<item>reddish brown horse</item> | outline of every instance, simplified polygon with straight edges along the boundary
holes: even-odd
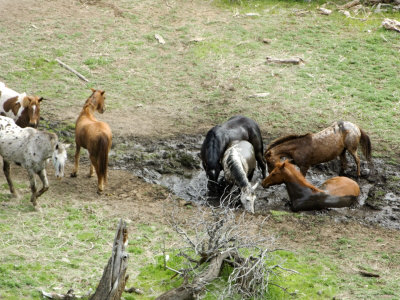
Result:
[[[262,181],[262,185],[265,189],[270,186],[285,183],[291,202],[290,204],[293,211],[306,210],[314,210],[332,207],[346,207],[352,205],[356,200],[360,193],[360,189],[357,183],[352,179],[345,177],[334,177],[326,181],[318,188],[309,183],[299,171],[287,160],[284,162],[278,162],[275,168],[270,172],[269,176]]]
[[[93,168],[95,169],[98,179],[98,191],[99,193],[103,191],[105,182],[107,181],[108,154],[112,144],[112,133],[108,124],[104,122],[99,121],[95,118],[93,113],[97,110],[101,115],[104,111],[105,91],[92,89],[92,95],[87,99],[79,116],[76,122],[75,135],[76,146],[74,171],[70,175],[76,178],[78,170],[80,153],[80,148],[82,147],[88,150],[91,163],[89,177],[93,177]]]
[[[346,149],[353,157],[357,166],[357,176],[360,176],[360,160],[357,154],[358,145],[361,144],[363,153],[366,159],[371,163],[371,143],[367,134],[356,125],[350,122],[342,121],[334,123],[329,127],[315,134],[295,135],[286,136],[273,141],[267,148],[264,155],[267,162],[269,173],[273,170],[276,163],[280,161],[281,157],[289,158],[292,162],[298,166],[303,175],[305,175],[310,166],[329,161],[339,156],[341,161],[341,174],[346,169],[347,165],[346,154]]]

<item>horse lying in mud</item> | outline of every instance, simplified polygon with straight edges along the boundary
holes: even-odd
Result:
[[[24,167],[28,172],[32,194],[30,200],[35,207],[37,203],[36,199],[49,189],[49,184],[45,168],[47,159],[52,158],[55,169],[55,174],[58,179],[64,176],[64,167],[67,159],[66,146],[60,143],[56,134],[42,131],[32,128],[20,128],[11,118],[0,116],[0,154],[3,158],[3,170],[7,180],[11,192],[15,197],[17,194],[10,176],[10,163],[13,162]],[[35,173],[39,176],[42,182],[43,186],[41,190],[37,192]]]
[[[353,205],[356,201],[360,193],[360,189],[357,183],[352,179],[345,177],[334,177],[329,179],[322,184],[320,188],[314,186],[306,180],[302,174],[287,160],[284,162],[278,162],[267,178],[262,181],[262,186],[265,188],[278,184],[285,183],[289,195],[291,208],[293,211],[308,210],[320,210],[326,208],[332,208],[347,207]]]
[[[30,127],[37,128],[39,123],[40,115],[40,103],[43,99],[42,97],[32,96],[27,96],[25,92],[21,94],[5,86],[4,82],[0,82],[0,115],[12,118],[18,126],[23,127]]]
[[[262,172],[263,179],[266,175],[266,167],[263,156],[263,143],[260,129],[256,122],[249,118],[242,116],[234,116],[224,123],[216,126],[209,130],[203,143],[201,148],[200,157],[201,158],[203,167],[210,182],[217,183],[220,171],[222,170],[221,160],[224,153],[230,143],[235,140],[243,140],[247,141],[253,145],[258,166]]]
[[[240,200],[245,210],[254,213],[254,204],[256,196],[254,191],[258,185],[258,182],[252,187],[250,183],[256,167],[256,160],[253,145],[246,141],[235,141],[228,147],[223,156],[222,163],[225,178],[230,186],[237,185],[241,190]]]
[[[265,157],[269,173],[273,170],[276,164],[283,157],[289,158],[295,164],[299,167],[301,172],[305,176],[310,166],[329,161],[339,156],[341,161],[341,173],[343,173],[347,166],[346,154],[346,150],[351,154],[355,161],[357,166],[357,176],[360,176],[360,160],[357,154],[358,145],[361,144],[363,153],[367,161],[371,163],[371,144],[370,139],[366,133],[356,125],[350,122],[344,121],[340,121],[334,123],[329,127],[315,134],[295,135],[290,135],[275,140],[266,148]]]
[[[108,124],[97,120],[94,116],[94,111],[98,111],[101,115],[104,111],[105,91],[92,89],[92,94],[86,101],[80,114],[76,121],[75,136],[76,146],[74,170],[71,174],[71,177],[76,177],[78,172],[79,165],[80,149],[82,147],[88,150],[91,163],[89,173],[89,177],[92,177],[95,169],[98,179],[98,193],[101,193],[104,189],[104,185],[107,180],[108,154],[112,144],[112,133]]]

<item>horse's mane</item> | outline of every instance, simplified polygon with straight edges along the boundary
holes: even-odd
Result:
[[[242,166],[239,154],[237,150],[233,148],[228,155],[226,159],[226,164],[231,174],[231,175],[235,180],[240,189],[248,185],[247,176]]]
[[[217,164],[220,158],[220,150],[219,152],[220,146],[220,141],[216,134],[215,130],[217,126],[213,128],[207,133],[205,141],[206,145],[206,150],[205,148],[206,154],[206,159],[208,164],[213,163]],[[213,165],[209,167],[215,167]]]
[[[271,142],[267,147],[266,151],[267,151],[283,143],[288,141],[302,138],[307,136],[311,134],[309,133],[301,135],[289,135],[282,137],[276,139]]]

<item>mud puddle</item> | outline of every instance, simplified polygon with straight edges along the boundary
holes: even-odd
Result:
[[[119,138],[110,154],[110,164],[112,168],[128,170],[137,176],[148,182],[165,186],[173,193],[187,201],[194,202],[202,202],[207,201],[207,180],[198,155],[204,136],[188,136],[184,135],[172,139],[154,140],[135,138]],[[387,163],[381,159],[374,159],[376,175],[367,176],[370,172],[368,164],[363,162],[361,166],[364,174],[358,182],[361,189],[361,195],[356,206],[352,208],[341,208],[310,212],[305,212],[309,214],[324,215],[330,216],[339,222],[354,220],[364,224],[377,224],[389,228],[400,229],[400,166]],[[288,203],[289,199],[284,185],[263,189],[260,185],[257,189],[257,198],[255,206],[256,213],[267,214],[269,210],[279,210],[290,211]],[[317,187],[330,177],[338,176],[339,166],[339,159],[328,163],[322,164],[310,169],[306,178]],[[349,167],[345,173],[350,177],[355,173],[355,166],[351,157],[348,157]],[[253,183],[261,180],[261,173],[257,170],[253,178]]]

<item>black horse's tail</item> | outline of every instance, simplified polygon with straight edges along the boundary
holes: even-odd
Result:
[[[365,156],[366,160],[370,162],[371,160],[371,151],[372,151],[370,138],[369,137],[361,128],[360,130],[361,134],[361,138],[360,142],[362,149],[363,155]]]

